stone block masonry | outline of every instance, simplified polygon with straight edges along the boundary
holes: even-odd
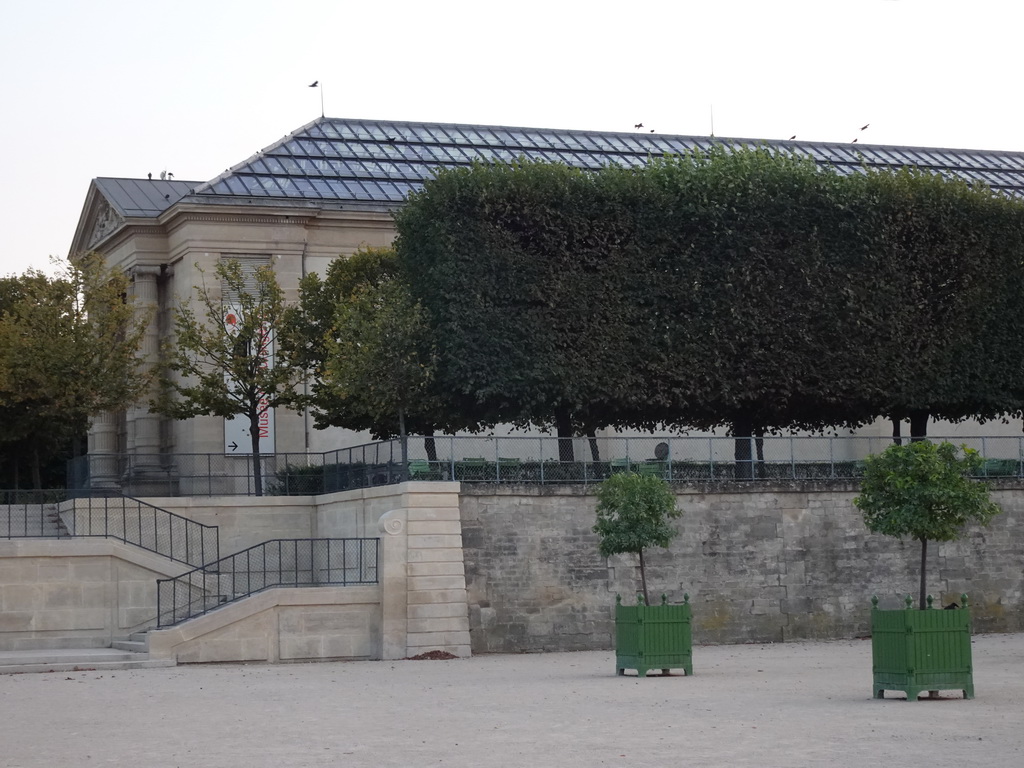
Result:
[[[469,624],[458,487],[453,484],[416,484],[421,493],[404,497],[407,506],[384,513],[379,520],[382,560],[380,569],[382,593],[382,659],[397,659],[439,649],[461,657],[470,656]]]
[[[690,593],[694,616],[694,638],[697,643],[775,642],[802,639],[849,638],[868,635],[870,595],[895,603],[900,595],[918,594],[920,546],[915,540],[898,541],[868,532],[851,500],[858,494],[856,486],[817,483],[766,487],[746,484],[683,489],[677,494],[684,514],[676,523],[680,532],[668,551],[655,548],[645,553],[652,600],[664,592],[673,603]],[[639,588],[639,570],[633,556],[600,557],[593,531],[596,501],[588,489],[571,487],[463,487],[460,502],[472,649],[474,653],[602,649],[613,645],[612,606],[617,593],[630,602]],[[993,496],[1004,510],[987,529],[972,529],[961,542],[929,544],[929,591],[946,605],[965,591],[971,596],[976,632],[1024,630],[1022,551],[1024,547],[1024,486],[1009,482],[996,488]]]

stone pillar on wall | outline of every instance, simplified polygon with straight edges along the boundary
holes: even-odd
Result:
[[[458,494],[453,492],[451,506],[409,507],[388,512],[381,516],[378,526],[381,534],[382,557],[381,574],[382,596],[382,659],[397,659],[435,650],[446,651],[460,657],[470,657],[469,621]],[[439,500],[433,495],[430,504]],[[406,498],[416,499],[411,492]]]
[[[112,488],[118,486],[119,478],[117,454],[117,414],[110,412],[103,412],[94,419],[88,434],[88,455],[80,458],[87,463],[88,471],[74,478],[75,486],[86,486],[92,488]]]
[[[127,451],[131,457],[129,465],[130,478],[133,483],[144,482],[149,479],[158,480],[163,474],[160,467],[160,449],[161,445],[160,416],[150,411],[148,404],[151,393],[144,393],[127,412]],[[148,318],[146,329],[141,341],[139,355],[145,362],[145,367],[150,370],[160,363],[159,310],[159,293],[158,281],[161,276],[161,268],[157,266],[135,266],[130,273],[133,279],[132,290],[137,314]]]

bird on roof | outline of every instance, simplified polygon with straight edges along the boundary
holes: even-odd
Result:
[[[151,172],[147,174],[149,180],[152,180],[152,174]]]
[[[796,135],[794,135],[790,137],[789,140],[791,140],[791,141],[796,139]]]
[[[643,128],[644,127],[642,122],[635,124],[634,128],[637,129]]]

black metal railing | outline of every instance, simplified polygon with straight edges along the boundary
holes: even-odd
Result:
[[[198,567],[220,558],[218,527],[206,525],[134,498],[126,496],[91,496],[76,499],[66,504],[67,509],[60,516],[69,535],[75,537],[106,537],[127,543],[194,567]]]
[[[830,436],[701,437],[680,435],[626,437],[560,438],[544,436],[460,436],[410,437],[405,455],[398,439],[320,453],[283,453],[260,457],[265,493],[269,495],[316,495],[414,480],[457,481],[466,483],[597,484],[616,472],[629,470],[661,476],[672,482],[855,480],[862,476],[865,456],[881,452],[893,442],[892,437]],[[253,494],[251,457],[219,454],[177,454],[161,457],[163,475],[136,471],[141,457],[105,454],[80,457],[72,477],[95,478],[98,469],[108,473],[117,465],[124,491],[142,495],[196,496]],[[1024,437],[930,437],[934,441],[945,439],[974,448],[987,458],[978,477],[1024,478]]]
[[[157,580],[157,626],[167,627],[198,616],[256,593],[274,587],[346,586],[378,583],[378,564],[379,540],[375,538],[355,538],[325,539],[284,539],[268,541],[210,563],[174,578]]]
[[[60,504],[68,499],[68,492],[64,489],[28,490],[0,490],[0,538],[24,538],[29,537],[62,538],[70,535],[59,516]]]
[[[197,567],[220,558],[218,528],[200,523],[134,498],[120,495],[83,494],[60,490],[42,491],[0,491],[0,538],[39,538],[100,537],[113,539],[150,551],[178,562]]]

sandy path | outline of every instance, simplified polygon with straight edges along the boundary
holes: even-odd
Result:
[[[916,702],[871,700],[870,644],[866,641],[703,647],[694,649],[694,677],[615,677],[612,652],[484,656],[466,660],[334,663],[272,666],[241,665],[191,666],[139,671],[55,673],[0,676],[0,767],[101,766],[255,768],[266,766],[697,766],[861,766],[874,765],[1024,767],[1024,636],[978,635],[974,647],[976,700],[945,699]]]

